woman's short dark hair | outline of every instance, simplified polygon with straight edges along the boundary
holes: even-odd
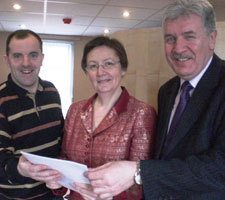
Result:
[[[93,39],[86,44],[84,48],[83,55],[81,63],[82,68],[86,74],[87,70],[87,57],[90,52],[91,51],[95,48],[101,46],[105,46],[110,48],[114,50],[120,61],[121,67],[124,71],[126,71],[128,66],[128,61],[126,52],[124,46],[118,40],[113,38],[111,39],[108,37],[104,36],[100,36]]]
[[[8,57],[10,49],[9,46],[10,43],[13,38],[19,39],[23,39],[27,38],[31,35],[35,37],[38,41],[40,46],[41,52],[43,51],[42,42],[42,41],[39,35],[32,31],[27,29],[26,30],[23,29],[19,30],[18,30],[11,33],[8,37],[6,41],[6,54]]]

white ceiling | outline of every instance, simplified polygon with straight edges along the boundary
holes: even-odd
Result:
[[[0,31],[13,31],[19,29],[21,24],[26,24],[27,28],[39,33],[46,34],[66,35],[85,36],[93,36],[103,34],[103,30],[106,28],[110,29],[110,33],[120,30],[124,30],[140,28],[156,27],[161,26],[162,15],[166,6],[175,0],[0,0]],[[214,6],[216,13],[217,21],[225,21],[225,0],[209,0]],[[22,7],[21,11],[16,11],[11,7],[15,3],[19,3]],[[130,13],[130,17],[126,19],[122,17],[122,12],[127,9]],[[71,18],[72,22],[68,25],[63,23],[63,18]]]

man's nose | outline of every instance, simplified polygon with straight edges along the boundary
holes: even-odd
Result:
[[[177,38],[177,39],[174,45],[174,50],[176,53],[180,53],[184,51],[185,49],[186,44],[185,40],[181,38]]]
[[[30,64],[30,60],[28,56],[26,55],[24,55],[23,60],[23,64],[24,66],[28,66]]]

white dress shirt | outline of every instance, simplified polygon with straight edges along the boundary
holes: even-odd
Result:
[[[189,80],[189,82],[192,86],[194,88],[190,90],[190,95],[191,97],[193,93],[195,88],[209,66],[212,60],[212,55],[208,62],[206,66],[207,67],[204,67],[202,71],[195,77],[193,79]],[[178,105],[181,93],[181,86],[185,81],[186,80],[180,79],[180,85],[177,96],[176,96],[174,104],[170,117],[170,119],[168,127],[168,132],[170,127],[170,126],[176,109]]]

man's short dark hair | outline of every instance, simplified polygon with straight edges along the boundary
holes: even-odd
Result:
[[[28,35],[33,35],[38,41],[40,45],[41,53],[43,49],[42,41],[39,35],[32,31],[27,29],[26,30],[22,29],[23,30],[18,30],[14,32],[11,33],[8,37],[6,41],[6,53],[7,57],[9,55],[9,51],[10,51],[9,45],[12,39],[13,38],[20,39],[24,39],[28,37],[30,36]]]

